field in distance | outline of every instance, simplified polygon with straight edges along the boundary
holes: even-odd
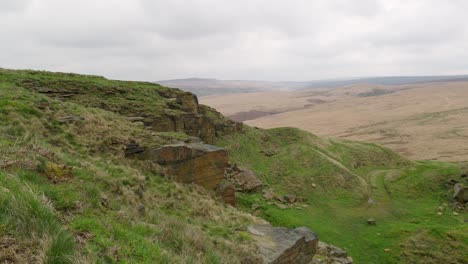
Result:
[[[246,93],[208,96],[200,98],[201,103],[211,106],[237,121],[243,121],[247,124],[264,128],[283,127],[297,127],[319,135],[374,142],[388,147],[412,159],[423,160],[468,161],[468,82],[440,82],[421,84],[392,85],[358,84],[331,89],[315,89],[296,91]]]

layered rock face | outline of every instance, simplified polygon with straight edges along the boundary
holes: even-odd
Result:
[[[132,157],[145,160],[151,160],[158,163],[166,168],[166,173],[175,180],[184,183],[193,183],[214,191],[225,203],[235,207],[237,206],[236,191],[235,187],[228,182],[223,182],[225,171],[228,166],[228,157],[227,153],[224,149],[203,143],[198,140],[191,142],[182,142],[177,144],[167,145],[154,149],[146,149],[133,142],[128,144],[125,150],[126,157]]]
[[[300,227],[295,229],[291,229],[282,227],[274,227],[266,225],[254,225],[248,227],[248,231],[256,242],[259,253],[263,256],[263,263],[280,264],[292,263],[299,264],[307,264],[311,262],[315,253],[317,252],[318,239],[312,231],[305,227]]]
[[[177,181],[184,183],[194,183],[209,189],[214,190],[217,185],[221,182],[224,176],[224,172],[228,165],[228,155],[226,150],[210,145],[199,142],[193,143],[181,143],[169,145],[154,149],[145,150],[140,152],[130,154],[138,159],[151,160],[166,167],[167,173]],[[130,148],[127,152],[132,152]],[[134,150],[136,148],[132,146]]]
[[[230,183],[234,185],[237,191],[244,192],[251,192],[259,190],[263,185],[261,180],[257,178],[255,174],[251,171],[243,168],[239,168],[236,166],[230,166],[226,171],[226,178]]]
[[[151,127],[152,130],[161,132],[174,131],[182,131],[191,136],[199,137],[199,138],[208,143],[213,143],[216,136],[242,130],[242,124],[231,121],[227,121],[223,123],[216,124],[213,120],[202,114],[194,113],[177,114],[166,112],[166,113],[158,117],[153,118],[144,125]]]
[[[216,136],[223,134],[242,130],[242,124],[227,120],[222,121],[224,122],[217,122],[208,116],[209,111],[218,113],[215,110],[208,107],[199,105],[197,97],[193,94],[187,92],[177,95],[173,104],[169,104],[174,108],[182,110],[186,113],[175,113],[171,111],[165,111],[164,114],[153,118],[145,124],[156,131],[182,131],[191,136],[198,137],[208,143],[213,143]]]

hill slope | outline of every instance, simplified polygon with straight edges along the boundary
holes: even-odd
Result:
[[[234,80],[224,80],[200,78],[194,78],[167,80],[157,81],[156,83],[170,87],[179,88],[191,92],[200,96],[220,95],[246,93],[263,92],[270,92],[282,90],[298,90],[324,88],[334,88],[359,84],[368,84],[377,86],[382,85],[397,85],[439,82],[457,82],[468,81],[468,75],[454,75],[452,76],[399,76],[379,77],[359,78],[328,80],[304,81],[300,82],[290,81],[276,81]]]
[[[462,182],[467,180],[461,177],[460,167],[455,164],[436,162],[411,162],[391,151],[373,144],[355,142],[344,140],[319,138],[301,130],[290,128],[267,129],[247,129],[243,135],[237,134],[225,136],[216,143],[227,148],[231,155],[231,159],[240,166],[245,166],[253,170],[268,184],[270,191],[278,195],[296,195],[300,200],[305,199],[305,204],[290,206],[285,208],[277,203],[258,194],[249,194],[240,196],[240,203],[246,212],[256,212],[251,209],[258,207],[257,213],[275,225],[296,226],[304,225],[317,232],[321,239],[346,249],[358,263],[465,263],[468,259],[468,238],[467,234],[468,228],[463,218],[468,214],[452,201],[449,180]],[[374,218],[378,223],[374,226],[366,223],[368,218]]]
[[[253,126],[268,128],[288,126],[300,128],[320,136],[330,136],[375,143],[383,145],[412,159],[419,159],[450,161],[468,161],[468,151],[464,146],[468,135],[468,82],[452,82],[450,83],[435,83],[394,86],[358,85],[328,90],[315,90],[296,92],[255,93],[219,96],[202,97],[200,102],[214,107],[226,115]]]
[[[387,149],[371,144],[320,138],[303,131],[288,128],[265,130],[241,126],[225,118],[213,109],[198,104],[195,96],[185,92],[148,83],[112,81],[101,77],[31,71],[0,70],[0,262],[33,263],[258,263],[259,256],[245,227],[254,223],[265,223],[264,218],[275,224],[290,226],[306,225],[318,233],[322,240],[347,248],[358,263],[394,263],[398,261],[428,263],[425,258],[462,264],[466,257],[466,227],[459,216],[451,216],[453,209],[447,205],[442,216],[435,215],[438,205],[450,201],[445,181],[448,176],[460,181],[460,168],[456,165],[441,163],[414,163]],[[226,205],[210,191],[196,185],[176,183],[158,163],[125,158],[126,145],[137,143],[142,146],[154,148],[187,139],[192,135],[228,149],[231,162],[250,167],[275,195],[295,193],[302,201],[283,210],[259,193],[238,193],[240,209]],[[378,220],[376,228],[365,225],[365,219],[371,216]],[[370,197],[380,204],[369,208],[366,204]],[[258,203],[261,209],[251,212],[251,203]],[[427,242],[415,246],[411,244],[414,239]],[[383,247],[391,249],[390,253],[383,252]],[[442,251],[451,255],[441,255]]]
[[[155,85],[110,81],[95,77],[23,71],[1,71],[0,76],[0,242],[0,262],[19,263],[221,263],[238,262],[257,259],[253,244],[242,231],[248,224],[264,221],[225,205],[213,197],[211,193],[196,186],[175,183],[161,176],[161,168],[151,162],[130,160],[124,157],[123,150],[126,142],[137,141],[142,144],[156,146],[178,141],[188,137],[184,132],[157,132],[146,129],[144,125],[130,122],[126,116],[118,113],[127,107],[137,105],[149,115],[165,108],[157,108],[169,100],[157,96],[159,92],[183,93]],[[37,92],[35,87],[26,89],[20,86],[36,79],[41,88],[72,90],[81,93],[76,98],[72,96],[55,99],[58,93],[51,93],[47,96]],[[111,92],[118,88],[125,90],[127,98],[99,95]]]

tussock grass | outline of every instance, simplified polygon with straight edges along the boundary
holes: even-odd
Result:
[[[14,176],[6,174],[0,174],[0,185],[2,188],[0,191],[0,224],[4,226],[3,231],[16,237],[26,240],[31,239],[37,242],[39,246],[35,255],[40,257],[43,262],[52,263],[71,263],[74,252],[74,240],[70,233],[62,228],[61,224],[57,220],[52,207],[45,196],[39,196],[27,185],[14,178]]]

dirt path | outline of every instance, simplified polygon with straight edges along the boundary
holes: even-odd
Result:
[[[387,175],[388,174],[392,172],[388,170],[374,170],[376,171],[371,171],[368,175],[368,180],[371,187],[371,194],[370,192],[371,197],[375,202],[376,203],[385,205],[389,203],[391,201],[391,197],[385,186],[385,179]]]
[[[379,205],[379,207],[385,211],[388,206],[390,206],[392,199],[391,195],[386,186],[386,180],[391,177],[400,172],[399,170],[395,169],[382,169],[370,171],[365,177],[361,176],[357,174],[352,171],[339,161],[335,159],[331,156],[323,152],[316,150],[319,154],[345,171],[355,177],[360,181],[362,189],[365,190],[369,198],[367,202],[367,206],[375,205]]]
[[[388,180],[397,176],[401,173],[398,169],[382,169],[378,170],[373,170],[367,174],[367,179],[369,183],[370,189],[369,196],[369,200],[366,205],[366,210],[371,210],[380,215],[393,215],[394,213],[392,205],[393,198],[387,187],[387,182]]]

